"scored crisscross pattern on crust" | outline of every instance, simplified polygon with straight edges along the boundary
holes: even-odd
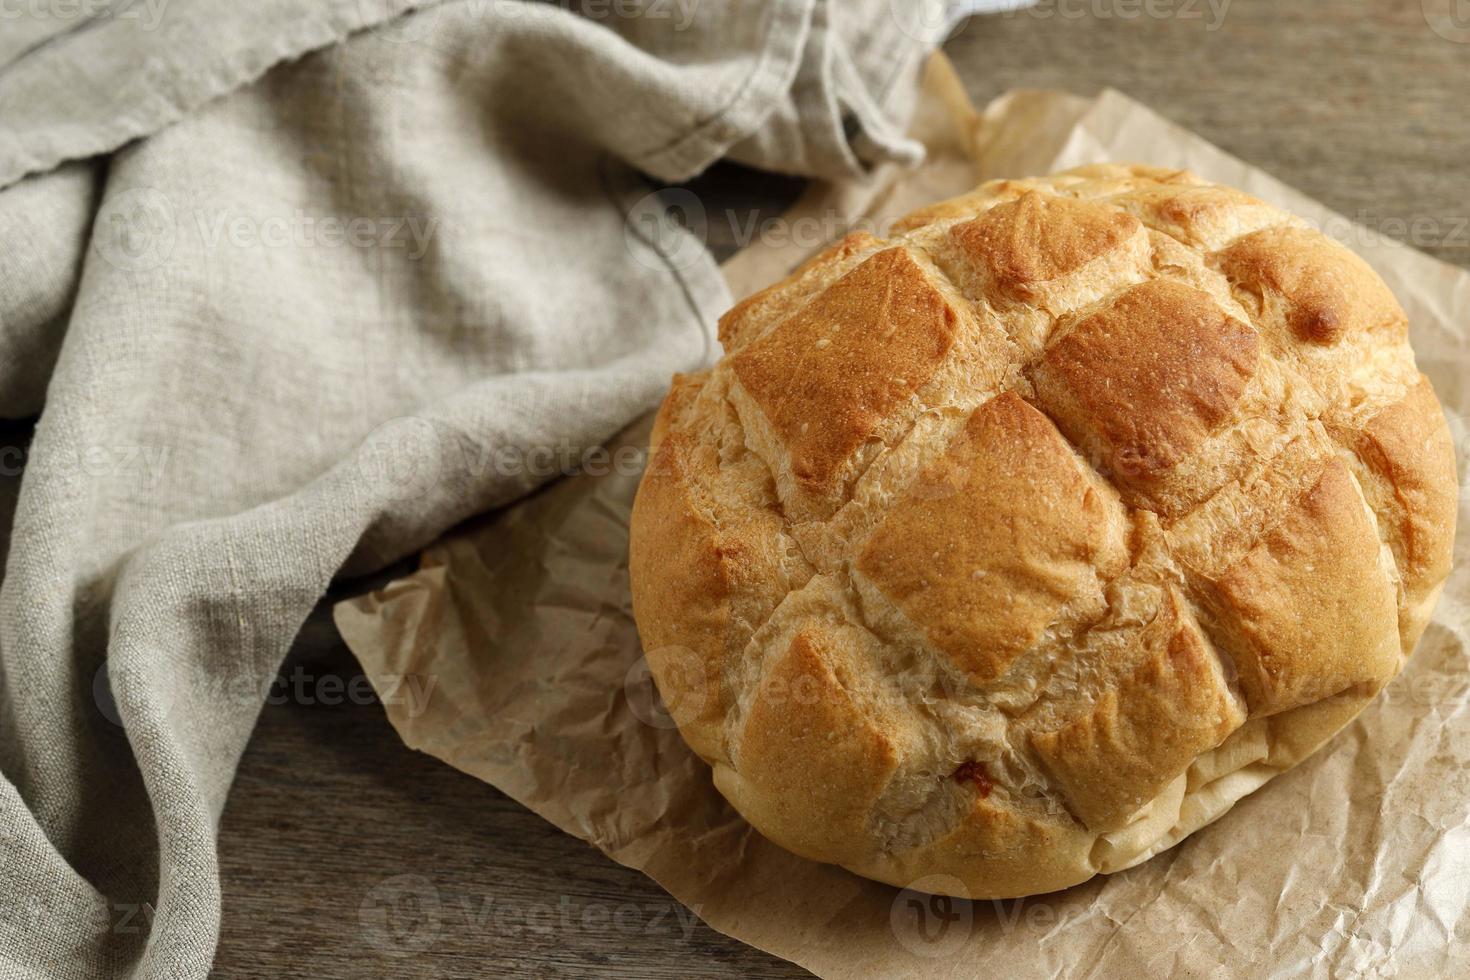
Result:
[[[724,359],[706,373],[678,378],[655,423],[653,453],[633,511],[630,569],[636,616],[652,672],[688,744],[713,766],[716,786],[760,832],[795,852],[898,885],[941,874],[971,897],[1007,897],[1053,890],[1142,861],[1204,825],[1344,726],[1405,663],[1448,573],[1457,494],[1451,439],[1433,390],[1415,367],[1404,314],[1380,279],[1350,251],[1273,206],[1184,172],[1101,164],[1038,179],[995,182],[902,219],[887,239],[857,232],[721,318]]]

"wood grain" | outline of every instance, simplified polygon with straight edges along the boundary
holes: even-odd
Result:
[[[679,918],[676,904],[649,880],[561,833],[495,791],[401,745],[377,705],[332,698],[321,677],[354,677],[354,663],[319,614],[287,663],[288,690],[304,692],[265,708],[223,819],[220,839],[226,906],[216,973],[222,977],[433,978],[482,976],[791,977],[807,975],[798,968]],[[1456,264],[1470,265],[1470,114],[1463,107],[1470,49],[1432,32],[1419,2],[1232,0],[1217,24],[1205,0],[1191,6],[1201,18],[1121,16],[1143,6],[1116,0],[1048,0],[1051,15],[1028,13],[971,21],[947,46],[978,104],[1011,87],[1050,87],[1087,94],[1114,86],[1354,219]],[[743,200],[750,197],[749,178],[731,178]],[[772,198],[789,197],[789,187],[777,181]]]
[[[1112,86],[1354,220],[1458,265],[1470,265],[1470,166],[1470,117],[1463,106],[1470,69],[1470,44],[1448,41],[1430,29],[1424,10],[1450,9],[1452,0],[1329,0],[1281,3],[1270,0],[1213,0],[1226,11],[1213,30],[1208,0],[1157,0],[1156,7],[1202,12],[1201,19],[1064,17],[1063,10],[1129,7],[1128,0],[1045,0],[1037,10],[968,21],[947,46],[978,106],[1011,87],[1052,88],[1087,94]]]

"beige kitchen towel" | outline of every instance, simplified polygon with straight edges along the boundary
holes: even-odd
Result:
[[[277,666],[303,619],[337,574],[366,572],[422,546],[456,521],[520,497],[655,404],[671,374],[711,357],[713,319],[729,298],[712,258],[649,183],[684,179],[723,157],[790,173],[843,178],[919,154],[902,133],[920,59],[946,22],[889,0],[778,0],[764,4],[623,0],[615,4],[455,0],[388,21],[404,0],[35,1],[0,11],[0,415],[40,415],[34,429],[5,424],[0,464],[21,482],[0,495],[8,541],[0,624],[0,977],[203,977],[211,961],[221,908],[214,834],[233,773]],[[275,66],[362,28],[344,43]]]

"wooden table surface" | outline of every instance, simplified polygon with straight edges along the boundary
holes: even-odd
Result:
[[[215,970],[220,977],[433,978],[501,976],[796,977],[805,971],[693,923],[654,883],[554,829],[496,791],[400,744],[377,705],[342,696],[324,677],[354,677],[354,663],[323,616],[315,616],[284,669],[293,697],[267,707],[242,763],[221,829],[225,921]],[[1470,266],[1470,111],[1470,46],[1433,31],[1425,14],[1452,10],[1455,0],[1280,2],[1273,0],[1045,0],[1039,11],[971,21],[946,47],[978,104],[1012,87],[1057,87],[1086,94],[1111,85],[1349,216],[1453,263]],[[390,933],[381,911],[391,902],[401,910],[416,902],[421,915],[391,920],[407,932]],[[1470,41],[1470,19],[1446,33]]]

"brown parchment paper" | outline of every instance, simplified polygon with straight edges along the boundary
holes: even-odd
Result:
[[[790,855],[753,832],[712,788],[707,769],[685,746],[656,698],[641,659],[627,588],[626,532],[638,467],[625,465],[646,445],[648,419],[624,431],[612,448],[611,474],[564,479],[514,507],[449,535],[424,553],[419,572],[336,608],[336,622],[370,678],[412,675],[427,698],[385,697],[387,715],[406,743],[498,787],[554,824],[653,878],[716,929],[829,977],[1470,976],[1470,679],[1466,666],[1470,566],[1457,542],[1457,566],[1432,624],[1404,673],[1351,726],[1305,763],[1274,780],[1179,846],[1131,870],[1047,896],[1003,902],[953,902],[883,885]],[[1095,161],[1131,160],[1189,168],[1300,213],[1362,254],[1382,274],[1409,311],[1418,359],[1444,400],[1463,457],[1467,445],[1470,275],[1356,226],[1114,91],[1089,100],[1050,92],[1012,92],[976,115],[946,61],[931,63],[915,131],[930,147],[929,163],[913,173],[884,172],[867,185],[815,186],[790,214],[881,224],[913,206],[966,190],[981,178],[1030,175]],[[736,297],[782,276],[818,244],[790,237],[779,245],[755,243],[726,264]]]

